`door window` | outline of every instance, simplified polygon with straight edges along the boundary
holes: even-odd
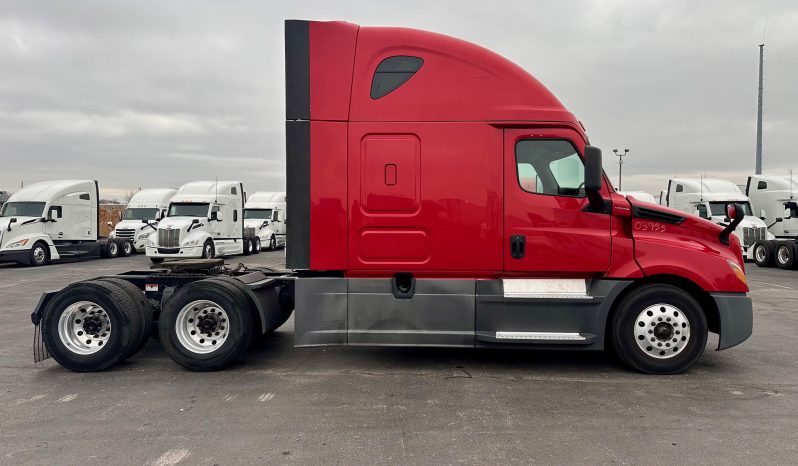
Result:
[[[521,188],[530,193],[560,196],[574,196],[581,197],[585,196],[584,185],[584,166],[580,156],[573,145],[568,140],[538,140],[521,140],[516,145],[516,158],[518,182]]]

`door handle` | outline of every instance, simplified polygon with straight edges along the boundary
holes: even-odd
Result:
[[[511,257],[515,259],[519,259],[525,257],[525,235],[513,235],[510,239]]]

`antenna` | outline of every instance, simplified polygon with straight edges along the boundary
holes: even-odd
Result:
[[[789,189],[790,199],[794,199],[793,192],[793,183],[794,185],[793,173],[790,161],[789,168],[789,177],[788,181],[789,185]]]
[[[763,99],[763,71],[764,49],[764,27],[763,29],[763,40],[761,44],[759,44],[759,70],[758,93],[757,115],[756,138],[756,149],[755,170],[755,174],[760,175],[762,174],[762,124]]]
[[[215,177],[215,203],[218,203],[218,177],[219,176]]]
[[[700,177],[700,202],[703,202],[703,182],[704,174],[702,173]]]

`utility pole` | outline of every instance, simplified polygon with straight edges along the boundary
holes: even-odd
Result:
[[[758,91],[757,123],[756,132],[756,160],[755,173],[758,175],[762,174],[762,122],[763,100],[763,62],[764,40],[763,43],[759,44],[759,68]]]
[[[623,157],[627,155],[630,151],[629,149],[624,149],[622,153],[617,149],[613,149],[613,151],[618,158],[619,168],[619,178],[618,191],[622,190],[622,173]]]

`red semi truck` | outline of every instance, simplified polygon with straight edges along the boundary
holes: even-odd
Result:
[[[601,152],[590,145],[581,123],[534,77],[499,55],[468,42],[433,33],[403,28],[363,27],[345,22],[286,21],[287,177],[288,218],[287,265],[291,272],[226,267],[214,261],[197,261],[75,283],[57,292],[44,294],[31,319],[37,326],[36,359],[51,356],[72,370],[101,370],[136,352],[151,326],[157,325],[163,347],[176,362],[192,370],[216,370],[233,362],[257,333],[267,333],[283,323],[295,308],[295,346],[425,346],[612,350],[631,367],[647,373],[668,374],[687,370],[703,354],[709,331],[719,334],[718,350],[735,346],[751,336],[753,315],[738,240],[731,233],[743,216],[742,209],[728,208],[732,224],[725,228],[691,215],[617,195],[601,169]]]

